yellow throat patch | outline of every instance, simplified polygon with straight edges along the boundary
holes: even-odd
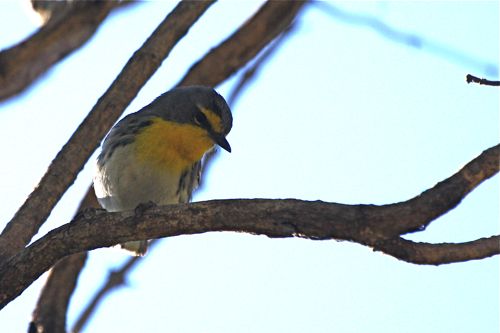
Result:
[[[168,121],[158,117],[153,119],[153,123],[142,130],[137,136],[135,142],[135,153],[138,160],[145,163],[161,169],[167,169],[173,172],[181,172],[185,169],[201,159],[204,153],[213,147],[214,143],[206,131],[199,127],[189,124],[181,124]]]

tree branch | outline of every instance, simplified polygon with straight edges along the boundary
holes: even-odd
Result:
[[[92,1],[75,4],[65,12],[63,17],[51,18],[49,22],[33,35],[19,44],[0,52],[0,102],[22,91],[52,66],[80,47],[92,37],[102,22],[107,17],[111,10],[124,3],[116,1],[107,1],[101,2]]]
[[[494,75],[498,72],[498,68],[497,64],[484,61],[461,51],[433,40],[414,33],[404,31],[392,26],[375,16],[346,11],[328,1],[312,1],[315,6],[330,16],[335,18],[340,21],[350,24],[363,26],[373,30],[380,35],[394,42],[402,44],[420,50],[425,51],[450,61],[461,64],[469,68],[473,67],[479,68],[489,75]]]
[[[234,110],[233,107],[236,100],[241,94],[243,91],[245,86],[249,84],[254,78],[263,65],[276,51],[293,29],[294,23],[293,21],[263,52],[257,56],[255,62],[247,69],[242,73],[240,78],[228,95],[227,100],[228,105]],[[202,176],[197,190],[204,188],[204,179],[203,175],[207,173],[215,159],[219,155],[220,149],[216,147],[204,155],[202,166]]]
[[[390,205],[382,206],[384,209],[376,209],[381,218],[373,220],[374,226],[384,231],[384,234],[391,238],[403,234],[423,230],[435,219],[456,207],[462,200],[468,194],[477,187],[480,183],[498,173],[500,166],[500,144],[486,150],[477,157],[468,163],[459,171],[447,179],[437,184],[432,188],[424,192],[416,197],[406,201]]]
[[[401,238],[392,239],[380,242],[374,249],[385,253],[404,261],[417,264],[436,265],[472,260],[481,259],[500,254],[500,236],[493,236],[488,238],[483,238],[468,242],[460,243],[445,243],[435,244],[415,242]]]
[[[0,238],[0,262],[25,246],[37,232],[48,216],[50,212],[66,190],[74,181],[76,176],[111,126],[115,123],[123,111],[145,83],[153,74],[177,42],[186,34],[188,30],[213,2],[181,2],[165,19],[158,27],[139,50],[133,55],[120,74],[110,87],[98,101],[89,114],[52,162],[36,189],[31,193],[27,200],[7,225]]]
[[[124,263],[120,269],[114,270],[109,273],[107,281],[94,296],[77,320],[71,331],[73,333],[77,333],[81,332],[105,296],[112,291],[118,288],[126,285],[126,275],[139,263],[143,261],[145,257],[137,256],[132,256]],[[150,241],[148,252],[151,251],[157,240]]]
[[[295,22],[292,22],[264,51],[257,57],[255,61],[241,76],[239,80],[229,94],[227,100],[228,104],[232,106],[236,100],[241,94],[245,86],[246,86],[254,79],[256,75],[262,68],[264,63],[268,61],[271,57],[279,48],[293,30]]]
[[[87,259],[87,252],[82,252],[66,257],[58,262],[52,269],[42,291],[35,309],[30,326],[36,328],[36,332],[41,332],[62,333],[66,332],[66,315],[69,301],[76,286],[78,276]]]
[[[132,240],[141,240],[218,231],[231,231],[265,235],[272,237],[300,237],[315,240],[335,239],[352,241],[381,250],[387,249],[387,253],[401,259],[423,264],[435,264],[481,258],[500,253],[500,243],[495,243],[495,238],[467,243],[432,245],[401,240],[395,232],[403,229],[397,224],[406,222],[401,216],[408,218],[409,213],[422,209],[434,213],[418,214],[419,218],[435,219],[456,205],[456,194],[451,192],[444,196],[443,189],[451,190],[471,189],[498,172],[500,165],[495,163],[494,172],[489,171],[491,161],[499,161],[500,145],[485,151],[456,174],[420,195],[403,203],[379,206],[371,205],[348,205],[315,201],[255,199],[251,200],[223,200],[155,207],[137,215],[134,211],[107,213],[102,210],[88,210],[69,223],[51,231],[45,236],[11,258],[0,267],[0,307],[4,306],[18,295],[58,260],[70,254],[102,247],[106,247]],[[465,185],[459,186],[457,178],[459,174],[468,176],[459,178]],[[421,221],[418,225],[428,225],[431,221]],[[470,192],[461,191],[462,199]],[[431,253],[436,249],[441,250],[435,256]],[[438,198],[437,203],[428,198]],[[455,185],[447,188],[447,182]],[[460,251],[469,251],[466,255]],[[438,261],[439,256],[444,262]]]
[[[496,86],[500,86],[500,81],[494,81],[482,78],[477,77],[470,74],[469,73],[466,77],[466,82],[470,84],[471,82],[477,83],[481,85]]]
[[[197,84],[201,84],[209,86],[216,86],[229,77],[253,58],[271,41],[290,25],[305,2],[303,1],[269,1],[264,4],[254,16],[250,19],[239,29],[218,46],[214,48],[199,61],[192,66],[187,73],[176,86],[183,86]]]
[[[29,326],[36,332],[41,332],[62,333],[66,332],[66,319],[67,309],[72,295],[76,286],[76,282],[80,273],[84,266],[87,258],[87,252],[82,252],[65,257],[52,268],[43,288],[34,311],[32,321]],[[80,204],[77,212],[90,208],[96,208],[100,207],[95,196],[88,193]]]

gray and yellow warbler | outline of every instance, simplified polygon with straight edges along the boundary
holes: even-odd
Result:
[[[102,144],[102,150],[97,160],[96,172],[94,178],[94,188],[99,202],[103,208],[112,212],[135,209],[140,204],[151,202],[160,205],[189,202],[193,191],[199,183],[202,156],[217,145],[230,152],[231,148],[226,138],[232,126],[232,114],[226,102],[213,88],[201,86],[189,86],[171,89],[140,110],[125,117],[112,128]],[[120,245],[124,248],[133,252],[137,255],[144,255],[147,249],[147,241],[134,241]]]

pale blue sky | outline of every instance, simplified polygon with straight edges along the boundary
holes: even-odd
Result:
[[[233,107],[234,125],[229,137],[233,153],[222,152],[206,180],[206,188],[195,196],[196,201],[220,198],[294,198],[349,203],[383,204],[406,200],[446,178],[484,150],[499,142],[499,89],[464,83],[466,73],[498,79],[499,37],[499,6],[497,1],[481,2],[448,1],[442,2],[332,2],[347,13],[372,16],[397,30],[421,37],[425,41],[421,50],[389,40],[365,25],[347,23],[311,5],[301,14],[296,30]],[[356,244],[332,241],[280,240],[234,233],[213,233],[204,235],[177,237],[163,241],[130,276],[130,287],[109,295],[84,332],[315,332],[464,332],[499,332],[499,258],[435,267],[410,265]],[[0,222],[2,229],[41,177],[52,159],[129,58],[174,5],[170,2],[150,2],[131,6],[111,16],[88,45],[56,66],[47,75],[19,97],[0,105],[0,148],[5,162],[0,164]],[[212,6],[138,95],[126,112],[135,111],[175,84],[194,61],[231,32],[260,5],[252,1],[234,3],[223,1]],[[426,231],[408,238],[432,242],[466,241],[499,233],[499,176],[492,178],[467,197],[459,207],[432,224]],[[92,252],[71,305],[69,319],[70,325],[110,270],[128,257],[119,251],[104,249]],[[25,332],[45,275],[0,313],[0,332]],[[36,29],[17,1],[0,2],[0,48],[6,48]],[[90,162],[49,218],[37,237],[70,220],[93,175]],[[236,81],[235,77],[217,88],[226,97]]]

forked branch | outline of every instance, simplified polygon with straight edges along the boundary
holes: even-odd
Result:
[[[420,195],[403,203],[379,206],[371,205],[348,205],[316,201],[255,199],[251,200],[223,200],[155,207],[141,212],[128,211],[117,213],[107,213],[102,210],[89,210],[80,215],[71,222],[51,231],[45,236],[11,258],[0,267],[0,303],[2,307],[16,297],[38,277],[64,256],[101,247],[106,247],[132,240],[158,238],[218,231],[230,231],[264,235],[271,237],[300,237],[315,240],[337,239],[357,242],[401,259],[422,264],[438,264],[483,258],[500,253],[500,244],[498,236],[466,243],[454,244],[434,244],[416,243],[401,239],[399,233],[407,233],[409,229],[400,227],[416,208],[432,213],[419,215],[420,221],[411,220],[410,226],[426,226],[433,220],[456,206],[458,200],[450,191],[446,196],[443,187],[447,191],[466,189],[460,192],[462,198],[483,181],[498,173],[500,166],[500,144],[487,150],[465,166],[456,174]],[[437,197],[441,201],[438,205],[428,197]]]

